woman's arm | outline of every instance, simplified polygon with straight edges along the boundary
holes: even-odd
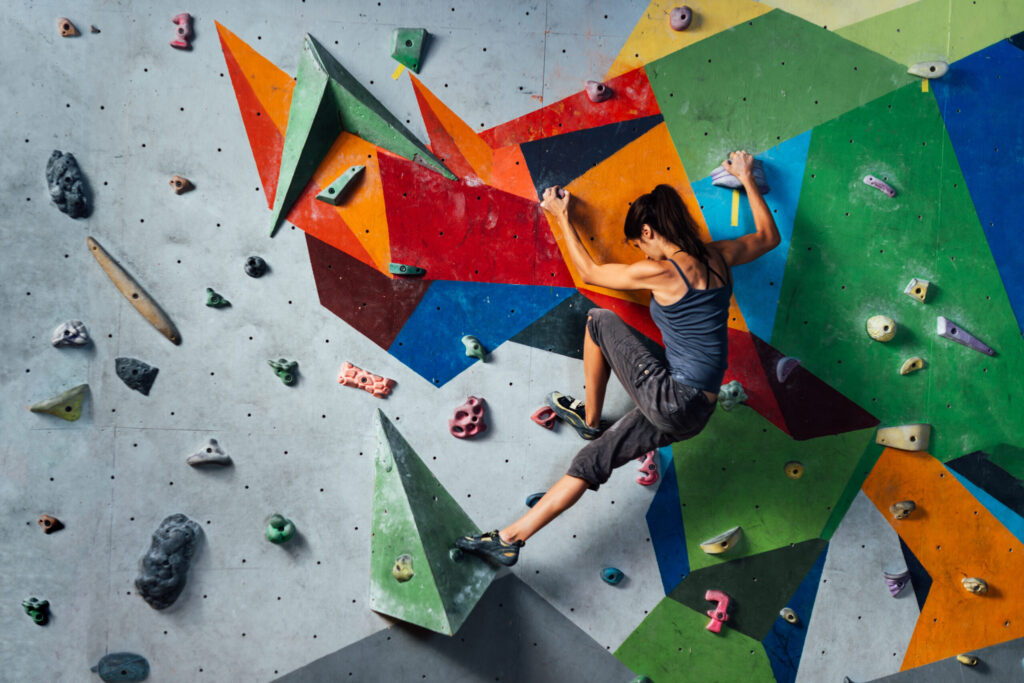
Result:
[[[755,223],[756,233],[744,235],[738,238],[713,242],[711,246],[717,248],[729,266],[740,265],[754,260],[777,246],[781,239],[771,211],[768,207],[753,177],[752,170],[753,157],[745,151],[732,152],[729,161],[722,164],[724,168],[741,180],[746,191]]]

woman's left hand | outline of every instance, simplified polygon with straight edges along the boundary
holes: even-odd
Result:
[[[568,217],[568,208],[571,196],[567,190],[558,186],[553,186],[548,188],[544,191],[543,200],[540,206],[557,217]]]

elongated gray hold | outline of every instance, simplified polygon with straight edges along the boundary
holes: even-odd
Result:
[[[145,657],[134,653],[123,652],[105,654],[95,666],[91,667],[91,671],[98,674],[103,681],[110,683],[114,682],[143,681],[147,679],[150,671],[149,663]]]
[[[137,592],[154,609],[161,610],[173,604],[184,589],[188,572],[201,532],[200,526],[183,514],[178,513],[165,518],[153,535],[150,548],[140,560],[140,573],[135,582]]]
[[[187,458],[187,464],[194,467],[207,466],[219,466],[224,467],[233,465],[231,457],[224,452],[219,445],[216,439],[211,438],[206,445],[198,451]]]
[[[968,347],[990,356],[995,356],[995,351],[976,337],[962,328],[958,325],[942,316],[937,316],[937,334],[943,337],[957,342]]]

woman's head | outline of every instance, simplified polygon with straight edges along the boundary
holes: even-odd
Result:
[[[661,184],[649,193],[642,195],[633,202],[627,213],[624,226],[624,233],[627,241],[648,241],[644,231],[645,226],[655,234],[660,236],[670,243],[698,258],[707,259],[706,247],[700,238],[697,225],[676,190],[669,185]]]

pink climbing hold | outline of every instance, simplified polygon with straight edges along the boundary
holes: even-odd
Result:
[[[192,19],[189,13],[181,13],[172,17],[172,22],[176,24],[175,35],[175,39],[170,42],[171,46],[179,49],[183,49],[187,50],[191,49],[191,41],[193,36],[192,25],[191,26]]]
[[[361,388],[379,398],[383,398],[389,395],[397,381],[364,371],[348,362],[344,362],[339,373],[338,380],[341,385]]]
[[[553,429],[557,416],[551,408],[547,406],[542,406],[531,415],[531,420],[545,428],[550,430]]]
[[[466,402],[457,409],[453,418],[448,421],[450,433],[457,438],[466,438],[475,436],[488,429],[484,419],[484,400],[470,395]]]
[[[585,86],[587,94],[591,102],[597,103],[602,102],[610,98],[613,93],[612,89],[603,83],[591,80],[587,80]]]
[[[715,608],[706,611],[711,620],[706,627],[706,629],[715,633],[720,633],[722,626],[729,618],[728,611],[730,600],[729,596],[723,592],[718,590],[707,590],[705,596],[705,600],[716,602]]]
[[[657,450],[652,450],[637,459],[641,461],[641,465],[638,471],[642,473],[637,479],[638,483],[645,486],[649,486],[657,482],[659,477],[657,459]]]

